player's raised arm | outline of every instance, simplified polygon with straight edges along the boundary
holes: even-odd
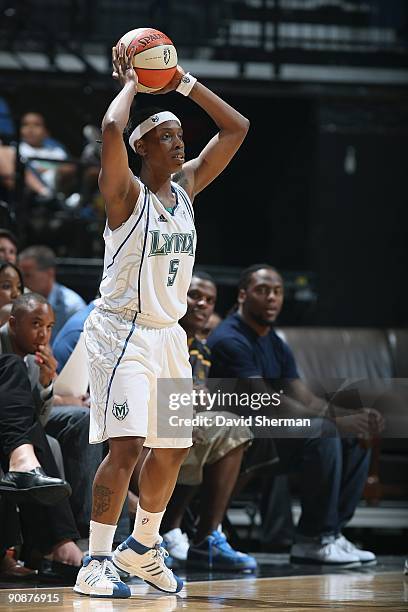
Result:
[[[183,79],[184,72],[179,65],[175,76],[170,84],[158,93],[165,93],[174,89],[186,95],[200,106],[211,117],[220,130],[208,143],[198,157],[185,163],[181,171],[175,176],[175,180],[183,186],[192,198],[201,191],[221,173],[231,160],[241,145],[249,129],[249,120],[232,107],[213,92],[189,75]],[[188,79],[192,79],[189,84]]]
[[[208,113],[220,130],[208,143],[197,158],[186,163],[182,170],[186,172],[187,179],[191,181],[192,195],[193,197],[201,191],[219,175],[229,163],[239,148],[245,138],[249,128],[249,120],[214,93],[202,84],[197,82],[192,89],[189,97]]]
[[[102,142],[101,169],[99,177],[99,186],[105,201],[108,224],[111,229],[117,229],[130,215],[136,202],[140,189],[139,184],[134,179],[128,165],[128,157],[123,138],[123,132],[128,122],[131,106],[137,90],[137,77],[132,65],[132,52],[128,57],[124,44],[118,48],[114,47],[112,52],[113,68],[113,77],[119,80],[122,89],[110,105],[102,121]]]

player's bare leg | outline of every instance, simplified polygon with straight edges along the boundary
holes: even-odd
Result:
[[[90,531],[89,554],[84,560],[83,566],[79,572],[74,590],[78,593],[103,597],[125,598],[130,597],[130,588],[122,582],[112,562],[112,545],[117,523],[128,489],[131,476],[143,446],[144,438],[138,437],[119,437],[109,439],[109,452],[99,467],[94,479],[93,490],[93,501]]]
[[[172,495],[181,465],[188,454],[190,448],[175,449],[160,449],[156,448],[150,450],[143,464],[139,478],[139,504],[146,510],[150,512],[161,512],[165,510],[167,503]],[[161,483],[159,488],[156,483]]]
[[[109,452],[100,465],[96,473],[93,485],[93,500],[91,520],[110,525],[116,525],[127,493],[131,476],[143,446],[144,438],[134,437],[118,437],[109,440]]]
[[[164,517],[162,524],[162,533],[166,533],[170,531],[181,527],[183,516],[189,505],[199,490],[199,485],[185,485],[177,484],[169,502]]]
[[[184,584],[164,563],[164,558],[167,553],[164,549],[160,547],[161,539],[159,532],[162,519],[168,502],[174,489],[180,467],[189,452],[189,448],[174,448],[160,449],[154,448],[149,451],[141,469],[139,480],[139,504],[137,509],[133,533],[126,541],[117,548],[114,554],[114,562],[117,567],[141,578],[159,590],[170,593],[178,593]]]

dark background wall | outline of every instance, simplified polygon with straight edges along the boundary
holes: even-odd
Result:
[[[315,193],[310,225],[309,241],[310,265],[317,275],[319,298],[316,317],[321,324],[371,325],[396,323],[407,325],[407,290],[406,283],[407,255],[407,109],[403,107],[399,99],[372,100],[368,97],[362,100],[349,100],[342,103],[323,100],[319,103],[317,133],[317,150],[314,187]]]

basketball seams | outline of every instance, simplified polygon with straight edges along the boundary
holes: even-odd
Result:
[[[138,91],[147,93],[160,90],[170,82],[177,69],[177,52],[170,38],[165,34],[152,28],[139,28],[130,31],[123,35],[118,44],[125,44],[128,53],[130,49],[136,49],[132,59],[132,64],[138,76]]]
[[[129,49],[136,47],[136,54],[155,47],[165,45],[174,46],[171,40],[168,36],[161,32],[152,28],[138,28],[128,32],[120,39],[119,43],[123,43]],[[146,40],[150,37],[152,37],[151,41]],[[141,41],[147,41],[145,42],[139,42]]]

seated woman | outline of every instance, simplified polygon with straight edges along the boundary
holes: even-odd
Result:
[[[24,289],[23,279],[20,270],[12,263],[0,259],[0,326],[7,322],[10,314],[13,301],[23,293]]]

